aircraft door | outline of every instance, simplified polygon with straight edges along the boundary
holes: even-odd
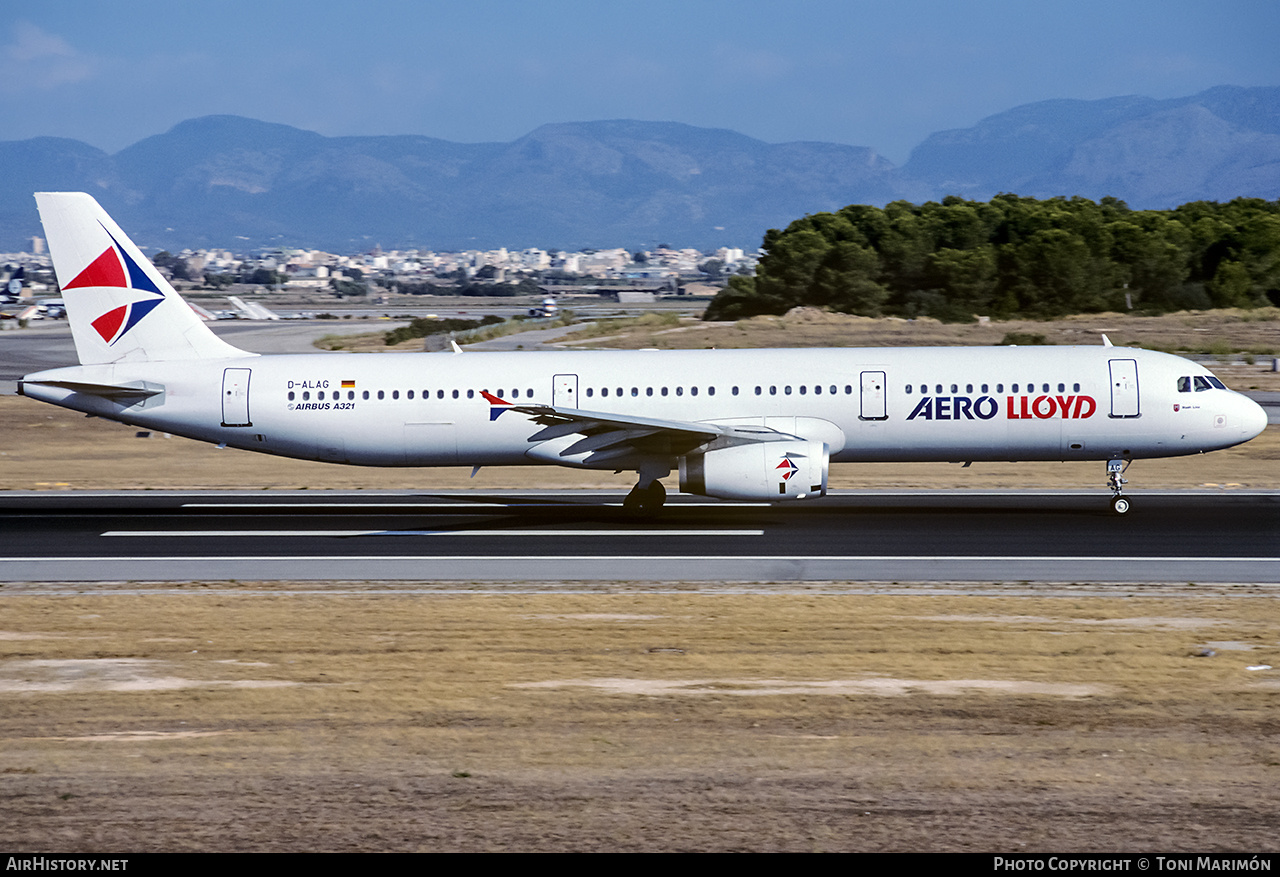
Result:
[[[1140,416],[1140,406],[1137,364],[1133,359],[1109,360],[1111,391],[1111,407],[1110,418],[1135,418]]]
[[[553,407],[574,409],[578,408],[578,376],[574,374],[561,374],[553,376],[553,388],[552,403]]]
[[[861,376],[860,420],[878,421],[887,420],[885,371],[862,371]]]
[[[252,426],[249,413],[249,389],[251,370],[246,368],[226,368],[224,372],[222,391],[222,427],[245,427]]]

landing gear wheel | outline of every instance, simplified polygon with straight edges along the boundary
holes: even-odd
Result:
[[[667,494],[664,486],[659,482],[655,481],[648,487],[647,496],[646,510],[652,511],[656,511],[664,505]]]
[[[657,512],[665,504],[666,494],[665,488],[659,481],[654,481],[646,489],[636,485],[623,501],[623,509],[631,513],[645,515]]]
[[[1128,467],[1130,460],[1112,459],[1107,462],[1107,483],[1109,488],[1113,493],[1111,504],[1112,512],[1116,515],[1124,515],[1129,512],[1131,505],[1130,501],[1121,494],[1124,484],[1128,483],[1122,474]]]

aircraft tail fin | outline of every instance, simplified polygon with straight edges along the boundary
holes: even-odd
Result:
[[[217,338],[90,194],[81,193],[36,193],[36,198],[81,365],[124,362],[217,359],[251,355]]]

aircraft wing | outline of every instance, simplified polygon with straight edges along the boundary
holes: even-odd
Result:
[[[540,405],[520,405],[483,393],[495,412],[510,411],[525,415],[542,428],[527,438],[530,443],[541,443],[576,435],[582,438],[560,449],[558,455],[563,457],[591,454],[590,461],[597,464],[611,458],[638,455],[679,456],[705,445],[729,446],[748,443],[793,440],[796,436],[763,426],[725,425],[712,423],[669,420]]]

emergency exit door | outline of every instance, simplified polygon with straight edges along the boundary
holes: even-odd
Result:
[[[249,413],[249,389],[251,370],[242,368],[229,368],[224,370],[222,393],[222,427],[245,427],[252,426]]]

